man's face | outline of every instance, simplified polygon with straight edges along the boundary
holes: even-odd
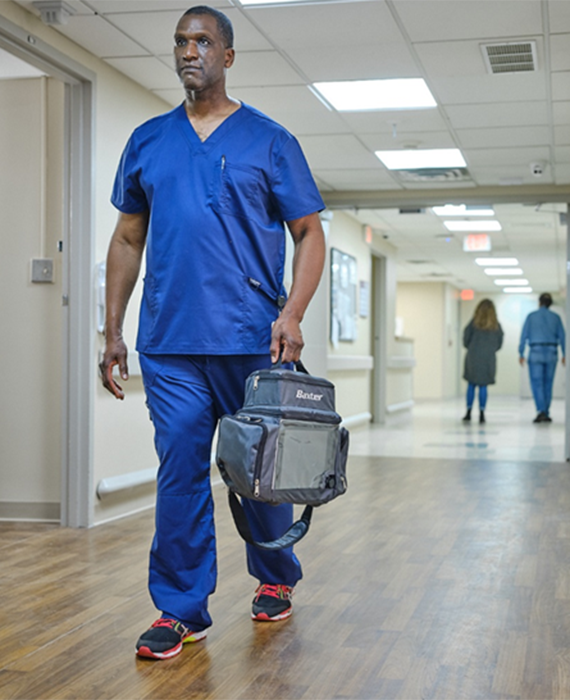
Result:
[[[222,37],[219,32],[216,19],[209,15],[185,15],[180,20],[176,28],[174,53],[177,73],[186,90],[199,91],[211,88],[217,85],[224,85],[225,70],[233,64],[235,50],[226,48]]]

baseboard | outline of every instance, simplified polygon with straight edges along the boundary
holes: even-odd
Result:
[[[363,424],[368,424],[372,419],[372,414],[369,412],[363,412],[363,413],[351,415],[343,419],[342,425],[347,428],[351,428]]]
[[[407,410],[413,407],[415,402],[411,399],[406,401],[394,404],[389,405],[385,408],[387,413],[393,413],[404,410]]]
[[[29,502],[7,501],[0,501],[0,520],[5,521],[30,521],[53,522],[60,522],[61,513],[60,503],[52,502]]]

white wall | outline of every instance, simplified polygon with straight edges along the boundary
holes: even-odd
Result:
[[[499,293],[490,295],[476,294],[474,300],[461,302],[461,333],[472,317],[478,303],[484,298],[488,298],[492,300],[496,307],[498,319],[504,332],[503,348],[497,352],[497,367],[496,382],[490,389],[490,394],[531,398],[527,367],[521,368],[518,361],[518,349],[522,328],[527,315],[538,308],[538,295],[505,294]],[[554,392],[555,398],[564,398],[564,390],[565,374],[559,364],[555,377]],[[550,309],[561,316],[564,324],[565,311],[562,307],[553,305]],[[460,369],[462,377],[465,352],[462,348]],[[466,388],[466,380],[461,380],[462,393]]]

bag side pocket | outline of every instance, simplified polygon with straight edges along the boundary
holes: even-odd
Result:
[[[216,453],[216,462],[225,483],[230,489],[243,496],[249,498],[259,497],[260,472],[263,460],[264,449],[267,438],[267,429],[262,420],[243,416],[231,416],[227,415],[222,417],[219,427],[219,435]]]

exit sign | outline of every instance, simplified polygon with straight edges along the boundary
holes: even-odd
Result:
[[[469,234],[463,238],[463,250],[466,252],[487,252],[491,251],[491,240],[489,234]]]

